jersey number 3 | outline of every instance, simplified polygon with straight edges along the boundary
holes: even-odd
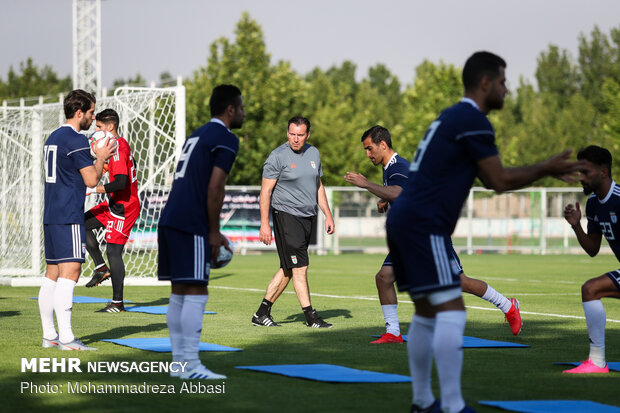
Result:
[[[410,166],[409,171],[417,171],[427,148],[435,134],[441,122],[442,121],[436,120],[430,125],[423,139],[419,144],[414,158]]]
[[[197,143],[199,138],[197,137],[194,137],[187,139],[186,143],[183,148],[179,161],[178,168],[177,166],[177,171],[174,176],[174,180],[184,177],[187,166],[187,162],[191,156],[191,154]]]

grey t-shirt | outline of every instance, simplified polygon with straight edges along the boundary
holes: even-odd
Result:
[[[299,153],[294,152],[287,142],[273,150],[265,162],[263,170],[263,178],[272,179],[278,179],[272,193],[271,202],[272,208],[300,217],[307,217],[317,215],[318,211],[317,198],[317,193],[319,186],[320,178],[323,174],[319,152],[313,145],[305,144],[303,150]]]

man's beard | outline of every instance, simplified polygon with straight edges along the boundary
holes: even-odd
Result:
[[[586,195],[590,195],[593,191],[593,189],[592,187],[588,185],[582,184],[583,189],[583,193]]]
[[[495,99],[491,99],[487,100],[487,108],[490,110],[501,110],[503,107],[504,103],[504,99],[502,98],[499,98]]]
[[[92,124],[92,120],[87,120],[89,119],[85,118],[80,122],[80,129],[83,130],[87,130],[89,129],[91,124]]]

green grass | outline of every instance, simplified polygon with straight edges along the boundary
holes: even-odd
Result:
[[[383,320],[374,285],[374,275],[383,259],[380,255],[311,256],[309,277],[314,306],[335,327],[325,331],[305,328],[298,302],[290,287],[274,306],[272,314],[282,328],[258,328],[251,325],[250,320],[277,265],[276,255],[255,256],[237,256],[228,267],[213,272],[207,309],[218,312],[204,317],[202,341],[242,348],[242,353],[201,353],[201,359],[212,370],[227,375],[224,394],[179,394],[181,382],[164,374],[20,373],[21,358],[44,357],[79,357],[83,367],[89,361],[168,361],[169,355],[132,349],[100,341],[105,338],[168,336],[164,317],[138,313],[107,314],[93,313],[101,304],[75,304],[73,311],[73,327],[78,337],[100,349],[96,352],[70,353],[40,347],[41,331],[37,302],[27,298],[37,296],[38,288],[0,286],[0,390],[3,397],[1,411],[59,411],[100,412],[168,411],[243,412],[258,411],[281,412],[408,411],[411,398],[410,384],[329,384],[235,369],[239,365],[328,363],[363,369],[408,375],[406,345],[370,345],[371,335],[383,332]],[[499,412],[494,409],[477,405],[478,400],[583,399],[620,406],[620,372],[602,376],[568,376],[561,373],[564,367],[551,364],[557,361],[578,361],[587,357],[588,339],[584,320],[557,317],[549,314],[583,317],[579,291],[582,281],[619,267],[615,257],[495,255],[461,256],[467,274],[485,280],[501,293],[520,298],[525,325],[521,335],[513,337],[500,312],[485,301],[472,296],[464,296],[469,313],[465,335],[528,344],[532,348],[465,349],[462,381],[463,393],[468,404],[482,412]],[[20,394],[21,382],[64,385],[77,382],[103,384],[143,383],[175,385],[176,395],[138,394]],[[141,305],[167,305],[169,286],[157,287],[126,287],[125,298]],[[620,362],[620,323],[607,321],[607,359]],[[399,311],[403,333],[407,331],[413,307],[401,293]],[[109,298],[112,289],[108,285],[94,289],[76,288],[75,294]],[[604,300],[608,320],[620,320],[620,307],[615,300]],[[433,388],[438,395],[438,381],[434,373]]]

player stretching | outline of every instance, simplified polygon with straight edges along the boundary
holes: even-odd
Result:
[[[582,168],[580,180],[585,194],[590,196],[586,202],[587,234],[581,228],[581,212],[579,202],[575,206],[568,204],[564,211],[564,216],[573,229],[582,248],[592,257],[596,256],[600,249],[602,236],[604,236],[616,257],[620,262],[620,242],[618,238],[620,231],[620,224],[617,219],[620,214],[620,187],[611,179],[612,156],[608,150],[597,146],[589,146],[578,152],[577,158],[586,162]],[[605,297],[620,298],[620,270],[614,270],[595,278],[588,280],[581,288],[583,306],[590,343],[590,349],[588,359],[575,368],[563,371],[566,373],[579,374],[584,373],[609,373],[605,357],[605,334],[606,314],[601,299]]]
[[[399,194],[407,181],[409,170],[409,162],[397,154],[392,148],[391,135],[387,129],[377,125],[364,132],[361,139],[367,156],[375,166],[381,164],[383,168],[383,186],[378,185],[370,182],[361,174],[349,172],[344,177],[347,182],[367,190],[380,198],[377,204],[379,213],[387,212],[388,205],[393,202]],[[397,297],[394,285],[395,281],[390,254],[388,254],[375,278],[380,302],[384,317],[387,332],[371,343],[375,344],[386,343],[402,343],[403,339],[400,330],[397,309]],[[460,276],[462,290],[487,300],[504,312],[513,334],[517,335],[521,330],[523,324],[520,316],[519,303],[516,298],[507,298],[483,281],[469,278],[461,271]],[[451,252],[457,265],[462,269],[456,253],[452,248]]]
[[[97,187],[89,193],[107,194],[108,198],[85,213],[86,237],[86,247],[95,264],[95,270],[91,279],[85,287],[93,287],[98,285],[111,276],[113,293],[112,301],[104,308],[97,311],[111,313],[124,312],[123,297],[125,270],[122,254],[132,228],[140,214],[140,204],[138,196],[137,175],[135,162],[132,156],[130,147],[126,140],[118,135],[119,115],[112,109],[106,109],[96,115],[96,130],[104,130],[109,132],[117,139],[118,147],[117,151],[108,162],[109,183]],[[94,232],[95,228],[105,228],[106,252],[110,266],[106,265],[100,250],[98,241]]]
[[[402,192],[394,202],[388,215],[386,225],[388,240],[395,276],[399,290],[408,291],[416,307],[409,332],[408,353],[413,389],[413,412],[439,411],[439,405],[446,412],[467,412],[472,410],[466,406],[462,396],[460,379],[463,360],[463,337],[466,315],[461,293],[460,269],[450,253],[452,249],[450,238],[474,180],[478,176],[486,186],[500,192],[517,189],[548,175],[559,176],[577,171],[581,163],[568,161],[571,151],[566,151],[538,164],[517,168],[504,168],[496,148],[494,130],[486,115],[493,109],[501,109],[507,92],[504,59],[487,52],[477,52],[468,59],[462,73],[465,95],[461,102],[443,111],[429,127],[418,148],[410,167],[409,178]],[[433,356],[436,363],[442,400],[435,400],[430,383]]]
[[[87,138],[78,132],[89,129],[94,118],[95,98],[91,93],[78,89],[69,93],[64,100],[64,108],[66,123],[52,133],[45,142],[44,149],[45,190],[44,201],[44,239],[47,268],[40,290],[38,300],[43,332],[42,347],[57,347],[63,350],[97,350],[84,344],[74,336],[71,325],[73,292],[81,271],[81,265],[84,261],[84,207],[86,187],[96,185],[101,177],[105,161],[114,153],[115,143],[108,142],[104,147],[96,149],[96,160],[94,164],[90,154],[90,148]],[[54,325],[54,312],[58,323],[58,334]]]
[[[211,257],[217,257],[220,247],[227,244],[227,240],[220,231],[220,214],[225,194],[225,183],[237,154],[240,140],[229,130],[241,127],[245,114],[241,91],[233,85],[219,85],[213,91],[209,102],[212,119],[206,124],[194,131],[184,144],[174,176],[174,182],[167,202],[162,212],[158,228],[158,280],[171,281],[171,292],[167,316],[167,320],[172,348],[172,361],[187,362],[186,370],[178,376],[182,379],[223,379],[227,377],[214,373],[201,364],[198,351],[202,327],[203,314],[208,298],[208,286]]]

